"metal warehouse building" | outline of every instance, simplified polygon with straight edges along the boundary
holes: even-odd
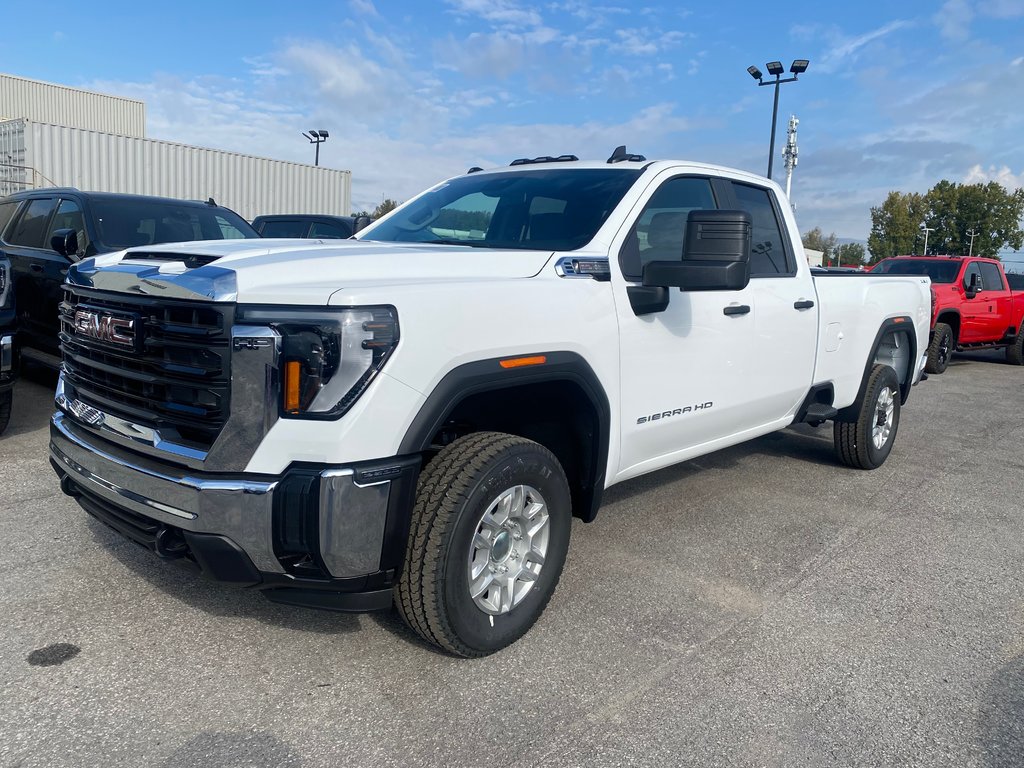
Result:
[[[69,186],[92,191],[119,192],[205,200],[211,197],[250,220],[259,214],[286,213],[318,213],[348,215],[351,207],[351,172],[144,138],[145,108],[144,103],[0,74],[0,196],[28,187]]]

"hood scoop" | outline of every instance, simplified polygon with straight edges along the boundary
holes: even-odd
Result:
[[[140,262],[152,262],[167,263],[171,262],[182,263],[188,269],[193,269],[207,265],[222,257],[218,255],[194,253],[178,253],[159,251],[130,251],[124,255],[123,261]]]

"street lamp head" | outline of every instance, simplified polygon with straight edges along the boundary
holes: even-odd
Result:
[[[751,77],[755,79],[760,81],[763,75],[761,71],[757,67],[752,65],[746,69],[751,76]]]
[[[323,139],[327,139],[329,137],[329,133],[325,130],[320,130],[319,132],[319,136]]]
[[[809,60],[803,59],[796,59],[791,63],[790,72],[793,74],[800,74],[805,72],[809,65]]]
[[[780,61],[767,62],[766,67],[769,74],[777,76],[780,75],[784,72],[784,67]]]

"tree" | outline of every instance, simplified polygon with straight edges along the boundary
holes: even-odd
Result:
[[[375,220],[383,216],[396,208],[398,204],[394,199],[386,198],[376,207],[371,216]]]
[[[927,204],[923,195],[916,193],[903,194],[897,191],[891,191],[881,206],[871,208],[872,229],[868,239],[868,249],[871,255],[870,263],[874,264],[884,258],[897,255],[914,253],[915,240],[920,234],[920,226],[927,214]]]
[[[864,246],[859,243],[845,243],[837,247],[835,253],[837,265],[852,266],[859,266],[863,265],[866,259],[866,252]]]
[[[923,250],[923,241],[919,241],[921,225],[929,226],[928,253],[962,255],[972,252],[976,255],[995,257],[1006,246],[1018,251],[1024,243],[1024,231],[1021,227],[1021,219],[1024,214],[1024,189],[1008,190],[995,181],[967,185],[941,180],[925,194],[891,192],[882,206],[871,208],[872,228],[868,243],[872,263],[889,256],[912,253]],[[975,233],[972,251],[970,231]]]
[[[823,263],[829,263],[833,257],[837,244],[837,238],[834,232],[826,237],[820,227],[816,227],[802,235],[803,247],[823,252]]]

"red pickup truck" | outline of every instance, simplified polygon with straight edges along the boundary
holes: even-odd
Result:
[[[897,256],[880,261],[871,271],[896,275],[928,275],[932,283],[932,328],[926,367],[927,373],[941,373],[946,369],[952,350],[1005,347],[1009,363],[1024,366],[1024,291],[1010,289],[1001,262],[992,259],[976,257],[945,257]]]

